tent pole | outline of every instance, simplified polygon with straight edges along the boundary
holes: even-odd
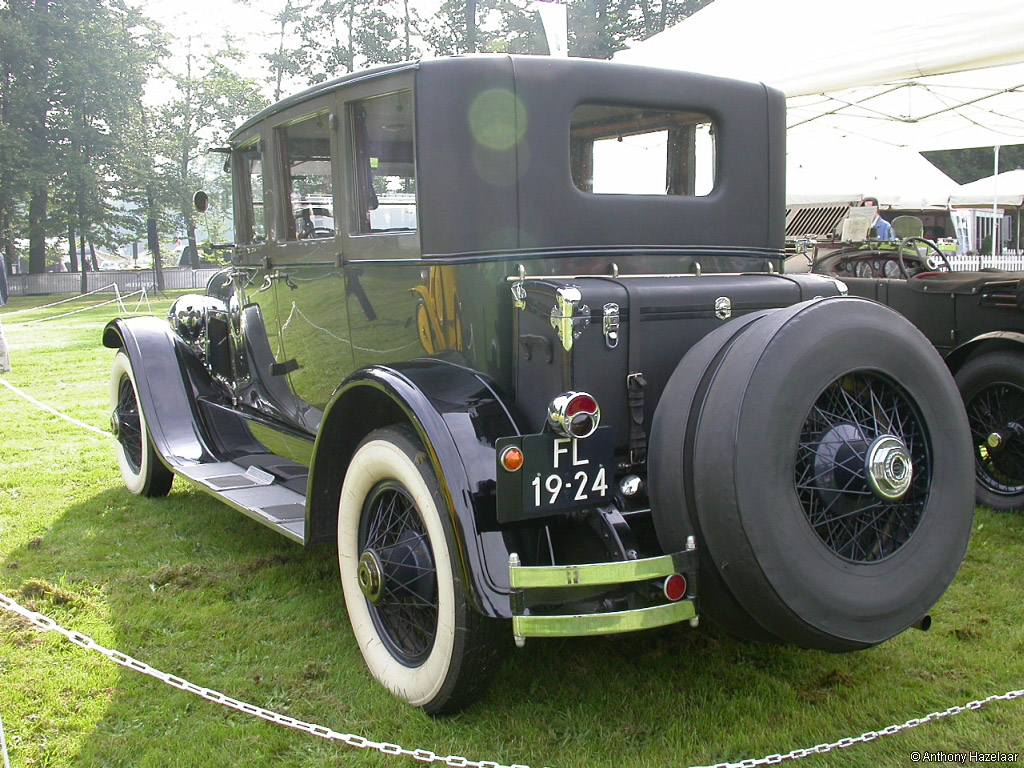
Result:
[[[998,181],[1000,145],[994,146],[994,165],[993,188],[993,215],[992,238],[992,245],[991,252],[994,259],[998,252],[998,245],[997,247],[999,229],[998,210],[997,202],[998,198]]]

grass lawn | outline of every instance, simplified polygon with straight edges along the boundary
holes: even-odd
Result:
[[[529,641],[523,650],[511,649],[492,690],[480,703],[456,717],[433,720],[393,699],[368,675],[348,627],[332,548],[302,549],[179,480],[166,500],[132,497],[121,485],[110,439],[54,417],[0,385],[0,592],[106,645],[202,686],[294,717],[373,739],[481,760],[544,766],[684,766],[754,758],[854,736],[976,699],[1024,687],[1024,516],[978,509],[969,554],[952,588],[934,609],[931,632],[911,631],[870,651],[840,655],[740,642],[707,624],[604,639]],[[412,760],[356,750],[234,712],[120,667],[0,610],[0,707],[13,766],[411,766]],[[109,306],[45,322],[33,322],[97,302],[96,297],[49,309],[32,309],[54,298],[15,298],[1,314],[14,368],[3,380],[77,420],[106,428],[108,371],[114,353],[100,345],[101,327],[117,310]],[[807,759],[806,766],[910,765],[911,751],[1023,751],[1024,701],[1002,702],[862,745]],[[165,313],[169,299],[151,303],[153,313]]]

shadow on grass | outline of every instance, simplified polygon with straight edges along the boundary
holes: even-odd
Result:
[[[22,582],[19,599],[73,630],[82,606],[107,617],[95,640],[194,683],[291,716],[373,739],[480,760],[551,765],[675,765],[747,758],[853,735],[960,701],[960,690],[988,694],[970,686],[977,669],[986,672],[989,655],[1021,655],[1023,637],[988,631],[970,615],[929,635],[909,633],[870,651],[841,656],[734,640],[711,626],[685,627],[599,639],[530,641],[524,650],[511,650],[488,696],[460,716],[435,721],[391,698],[367,673],[347,624],[332,547],[304,550],[178,480],[167,500],[139,499],[120,489],[107,490],[66,510],[45,535],[9,555],[7,575],[33,574]],[[372,764],[401,766],[405,759],[365,754],[243,715],[126,670],[119,670],[102,717],[82,736],[78,753],[67,764],[87,766],[248,766],[272,761],[275,766]],[[1021,539],[1022,518],[1005,516],[996,522]],[[965,646],[979,654],[974,665],[961,659]],[[75,649],[70,657],[77,665],[88,653]],[[971,576],[973,587],[990,576],[979,572]],[[71,688],[70,697],[93,694]],[[1008,731],[1019,733],[1019,717]]]

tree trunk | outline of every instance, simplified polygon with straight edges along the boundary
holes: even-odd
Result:
[[[466,51],[470,53],[476,52],[476,12],[477,0],[467,0],[466,7]]]
[[[148,246],[152,256],[155,281],[158,290],[164,291],[164,278],[162,270],[162,261],[160,251],[154,196],[151,187],[147,187],[147,234]]]
[[[32,193],[29,210],[29,271],[33,274],[45,273],[46,249],[46,228],[48,201],[48,187],[43,183],[35,187]]]
[[[78,259],[75,244],[75,230],[70,216],[69,214],[68,229],[68,251],[69,259],[68,270],[72,272],[78,272]]]
[[[91,237],[88,238],[88,243],[90,254],[92,269],[95,273],[99,271],[99,267],[94,243]]]
[[[403,0],[404,12],[404,51],[403,58],[408,61],[412,58],[410,35],[410,30],[411,22],[409,8],[409,0]]]
[[[85,251],[85,240],[84,233],[79,235],[79,250],[81,269],[81,280],[80,284],[81,288],[80,293],[85,295],[88,291],[88,283],[87,276],[88,272]]]

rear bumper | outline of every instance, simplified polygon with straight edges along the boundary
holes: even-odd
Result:
[[[527,637],[586,636],[627,632],[654,628],[685,621],[696,624],[696,586],[697,560],[695,547],[675,554],[637,560],[566,566],[521,566],[517,554],[510,555],[509,572],[512,593],[513,633],[518,645]],[[686,577],[687,586],[684,598],[673,602],[660,593],[662,582],[674,573]],[[602,598],[602,593],[612,590],[616,599]],[[629,605],[626,610],[613,610],[616,603]]]

